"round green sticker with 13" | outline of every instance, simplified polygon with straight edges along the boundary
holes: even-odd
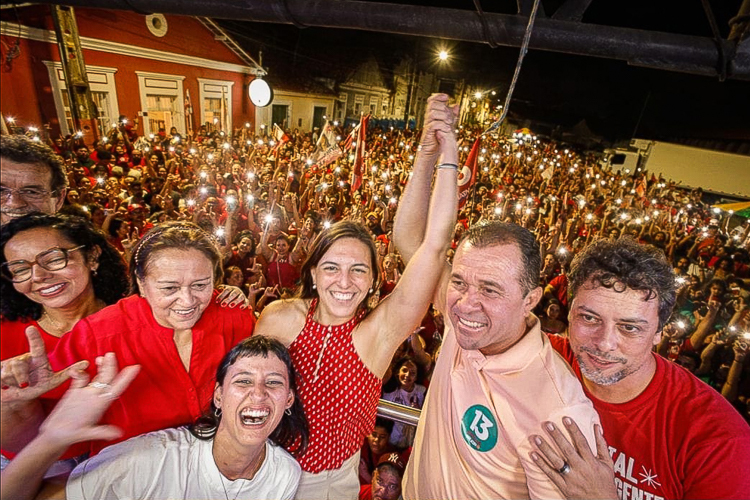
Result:
[[[461,429],[464,440],[473,448],[478,451],[485,452],[489,451],[494,448],[497,443],[498,434],[497,423],[491,411],[486,407],[482,405],[474,405],[467,409],[462,418],[461,423]]]

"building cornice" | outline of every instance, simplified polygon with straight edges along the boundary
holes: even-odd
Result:
[[[163,51],[145,47],[126,44],[82,36],[80,40],[83,49],[158,61],[218,70],[244,74],[252,74],[255,70],[248,66],[218,61],[187,55]],[[3,35],[17,37],[46,43],[57,44],[56,34],[50,30],[35,28],[3,21],[0,25],[0,31]]]

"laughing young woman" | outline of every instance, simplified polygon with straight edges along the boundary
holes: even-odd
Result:
[[[126,499],[168,500],[174,498],[292,499],[300,476],[300,467],[293,457],[282,448],[296,442],[303,451],[307,440],[307,423],[296,393],[295,372],[287,349],[277,341],[256,335],[235,346],[222,360],[216,372],[216,382],[209,411],[192,426],[152,432],[106,448],[101,453],[78,466],[67,480],[66,493],[67,499],[92,498],[113,500]],[[95,425],[106,409],[126,388],[136,376],[138,369],[130,365],[118,374],[115,355],[109,354],[98,359],[99,372],[90,385],[86,374],[75,374],[76,380],[56,409],[45,422],[38,436],[2,474],[2,498],[27,499],[35,497],[40,481],[39,466],[54,461],[57,454],[76,441],[117,437],[117,428]]]

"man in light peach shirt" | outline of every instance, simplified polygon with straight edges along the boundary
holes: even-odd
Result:
[[[458,245],[452,267],[447,264],[433,302],[447,319],[443,346],[433,375],[404,480],[403,495],[406,499],[435,499],[562,498],[561,492],[530,457],[530,436],[536,434],[550,421],[561,428],[563,416],[571,417],[584,432],[591,448],[595,449],[594,428],[599,422],[597,414],[568,365],[553,349],[539,327],[539,321],[531,312],[543,293],[539,287],[540,251],[531,233],[517,225],[494,222],[471,227]],[[431,172],[415,170],[396,219],[395,240],[399,250],[407,261],[424,234],[424,215],[429,197]]]

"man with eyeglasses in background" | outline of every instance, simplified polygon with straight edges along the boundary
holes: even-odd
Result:
[[[21,135],[5,135],[0,138],[0,225],[4,225],[13,219],[34,212],[53,214],[61,208],[65,199],[67,182],[62,160],[47,146]]]

